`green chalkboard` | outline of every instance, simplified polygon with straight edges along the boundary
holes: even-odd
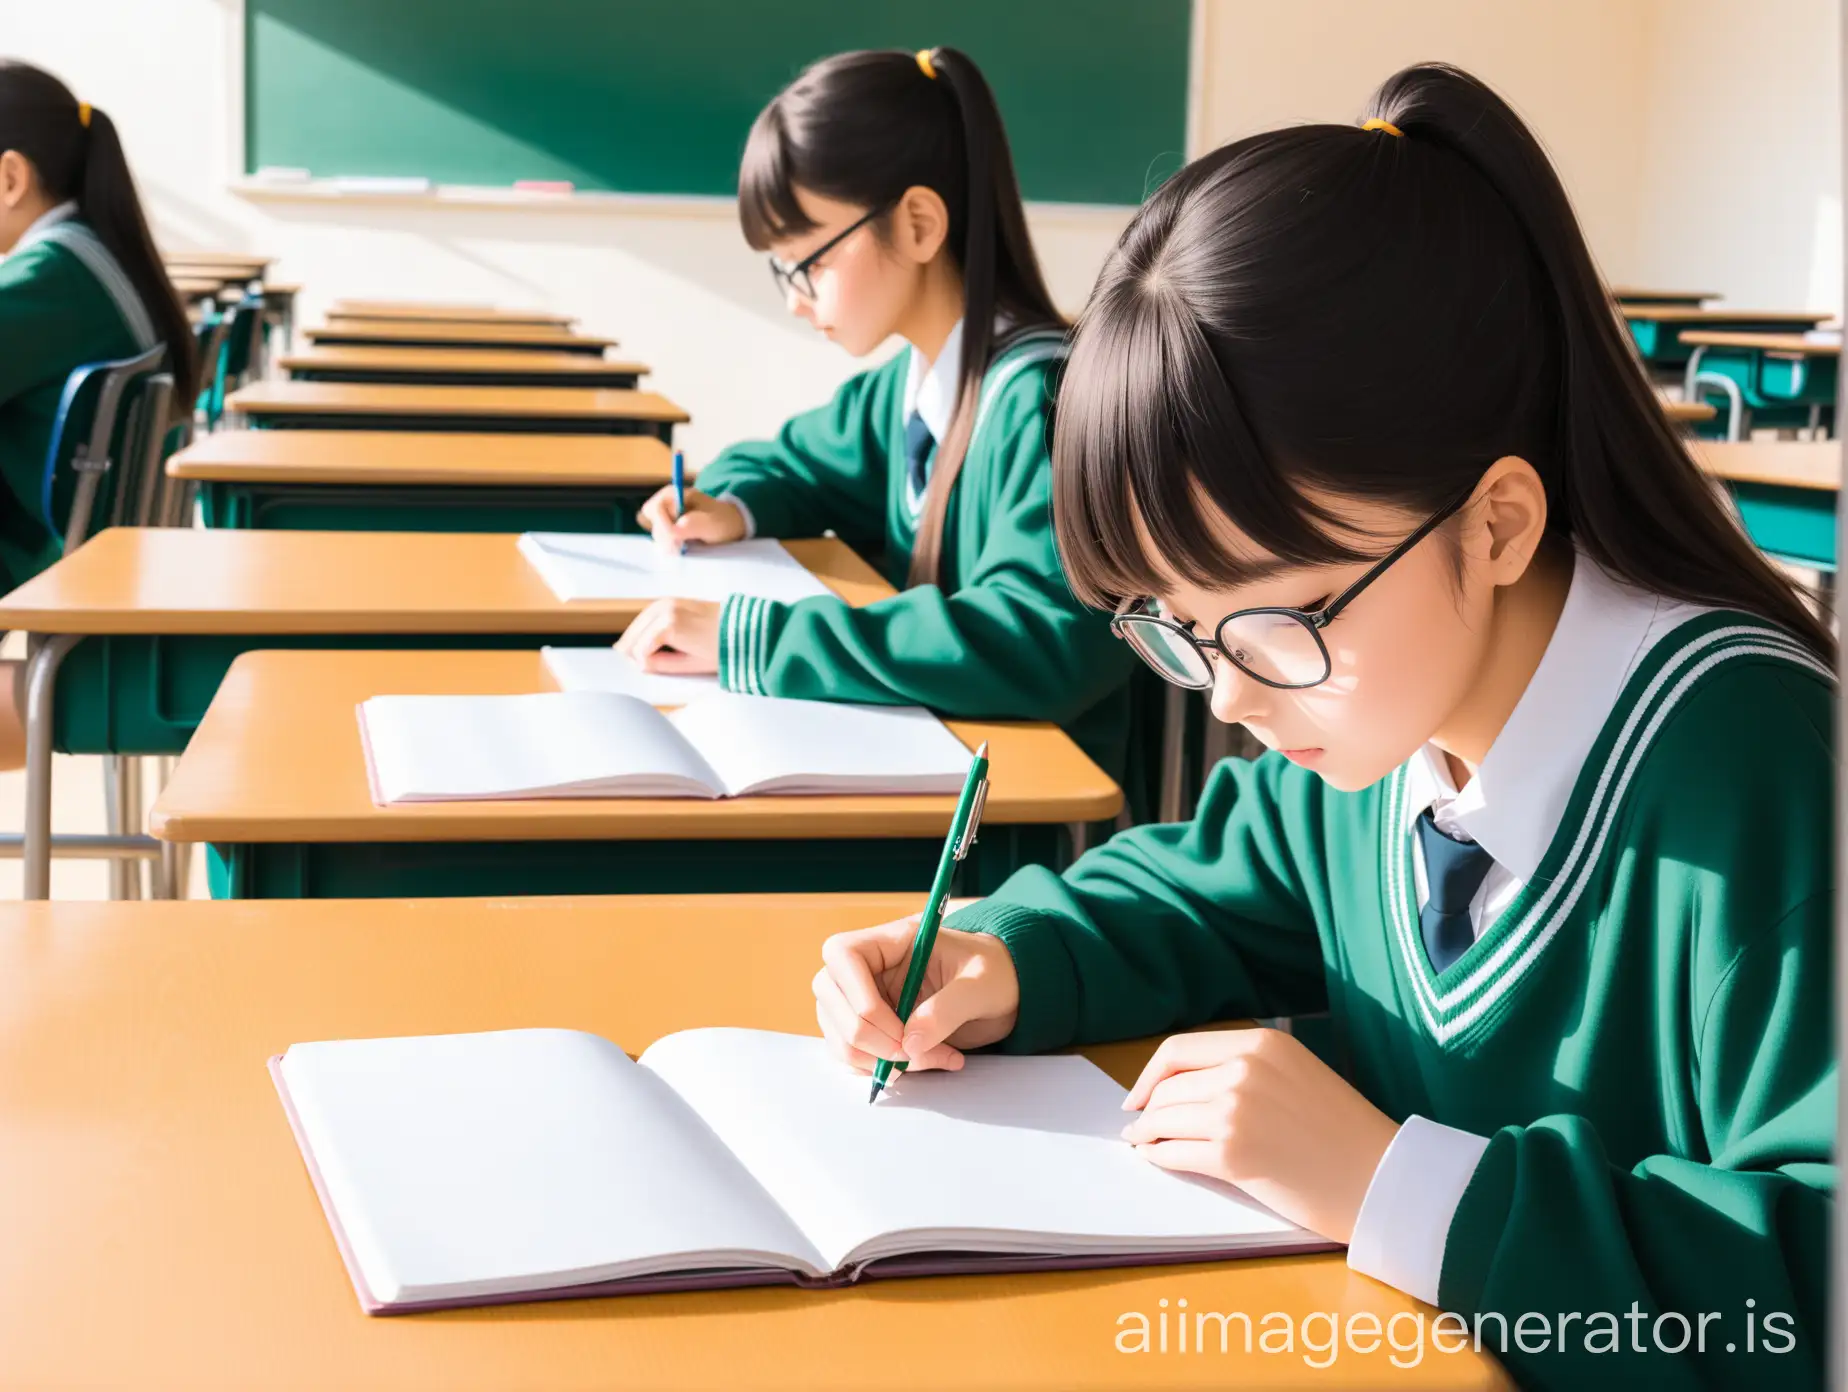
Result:
[[[764,103],[808,62],[832,52],[856,48],[949,45],[967,50],[986,71],[1003,111],[1027,199],[1133,205],[1182,162],[1190,32],[1187,0],[712,0],[246,0],[247,166],[303,166],[317,176],[410,175],[450,184],[503,185],[522,179],[569,180],[582,189],[665,194],[734,194],[738,160],[750,122]]]

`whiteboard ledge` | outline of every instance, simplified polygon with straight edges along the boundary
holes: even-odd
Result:
[[[501,186],[434,185],[423,191],[410,192],[342,187],[334,180],[274,181],[245,176],[230,180],[229,189],[235,195],[258,203],[330,203],[401,208],[445,208],[697,217],[735,219],[736,199],[728,196],[622,193],[587,191],[552,193]],[[1135,210],[1131,206],[1028,201],[1027,210],[1037,221],[1124,224]]]

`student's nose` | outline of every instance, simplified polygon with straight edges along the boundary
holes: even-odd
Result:
[[[1230,661],[1220,657],[1214,663],[1214,680],[1210,700],[1210,707],[1215,718],[1226,724],[1238,724],[1260,717],[1265,713],[1265,695],[1270,689],[1246,674]]]
[[[812,324],[815,320],[815,307],[813,301],[798,290],[792,284],[785,287],[786,306],[791,314]]]

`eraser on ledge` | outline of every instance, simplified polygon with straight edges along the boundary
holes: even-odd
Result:
[[[575,191],[575,184],[570,181],[530,180],[516,180],[512,187],[517,190],[544,193],[569,194]]]

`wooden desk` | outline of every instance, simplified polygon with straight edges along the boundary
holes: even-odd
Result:
[[[1623,306],[1661,306],[1698,307],[1706,302],[1720,298],[1717,293],[1670,290],[1651,290],[1632,287],[1613,286],[1609,291],[1613,299]]]
[[[520,387],[601,387],[633,389],[650,368],[644,363],[554,351],[401,348],[378,346],[319,347],[283,356],[279,363],[294,380],[412,385],[444,385]]]
[[[439,322],[351,320],[304,330],[305,338],[320,346],[349,345],[393,345],[401,347],[548,350],[581,353],[599,357],[616,343],[613,339],[584,335],[568,328],[553,325],[449,323]]]
[[[1087,1392],[1224,1387],[1499,1389],[1512,1385],[1487,1356],[1426,1348],[1416,1369],[1393,1367],[1389,1344],[1365,1355],[1338,1344],[1324,1369],[1306,1363],[1301,1341],[1287,1354],[1247,1353],[1235,1321],[1229,1353],[1137,1357],[1114,1351],[1118,1315],[1185,1297],[1194,1311],[1264,1313],[1374,1315],[1382,1328],[1434,1311],[1347,1268],[1338,1254],[1136,1269],[889,1281],[821,1293],[772,1288],[524,1305],[384,1319],[362,1315],[264,1065],[296,1041],[542,1026],[593,1030],[635,1053],[674,1029],[720,1024],[814,1033],[811,979],[825,935],[915,912],[915,894],[741,898],[3,905],[0,912],[0,1218],[10,1260],[0,1264],[0,1382],[13,1387],[348,1389],[759,1389],[1054,1389]],[[1151,1051],[1146,1040],[1085,1051],[1126,1086]],[[702,942],[698,991],[688,991],[688,933]]]
[[[1681,332],[1681,343],[1690,350],[1684,373],[1684,395],[1691,400],[1707,399],[1722,407],[1728,415],[1726,438],[1735,441],[1748,439],[1755,427],[1816,431],[1833,430],[1841,349],[1841,332],[1763,333],[1734,330],[1698,329]]]
[[[1670,380],[1678,379],[1691,351],[1679,336],[1688,329],[1727,329],[1756,332],[1789,332],[1813,329],[1829,317],[1829,312],[1755,311],[1675,305],[1649,305],[1619,304],[1616,311],[1627,323],[1638,352],[1653,372]]]
[[[365,533],[115,528],[102,532],[0,601],[0,626],[33,636],[26,674],[27,794],[25,862],[27,897],[42,897],[48,884],[52,747],[81,753],[168,754],[181,753],[236,655],[256,648],[519,648],[611,642],[644,606],[644,600],[560,602],[519,554],[514,534]],[[893,592],[878,574],[838,540],[788,542],[795,557],[849,602],[863,603]]]
[[[161,259],[170,274],[220,278],[226,281],[246,281],[261,278],[272,263],[272,258],[233,253],[201,252],[163,253]]]
[[[665,442],[650,436],[469,434],[425,434],[407,431],[246,430],[213,432],[169,459],[167,474],[197,484],[206,526],[269,529],[463,531],[631,531],[641,502],[671,481],[671,453]]]
[[[670,441],[673,426],[691,419],[686,412],[657,393],[593,388],[413,386],[292,381],[262,381],[242,388],[227,399],[227,410],[240,413],[258,428],[385,429],[455,432],[500,432],[594,434],[652,434]]]
[[[226,282],[214,277],[198,277],[177,274],[169,276],[169,280],[175,291],[183,300],[192,301],[221,296],[227,293]]]
[[[339,300],[328,309],[329,322],[363,320],[426,322],[459,322],[471,324],[522,324],[568,326],[576,322],[575,316],[549,311],[498,308],[494,306],[405,301]]]
[[[664,891],[692,884],[735,893],[795,889],[928,889],[956,803],[953,796],[764,796],[728,799],[529,799],[377,807],[372,799],[354,710],[371,696],[519,694],[557,690],[537,651],[373,652],[249,652],[235,661],[152,813],[154,835],[170,842],[211,844],[213,891],[225,897],[386,897]],[[1024,863],[1062,866],[1070,858],[1063,827],[1112,818],[1123,804],[1120,790],[1056,725],[955,721],[950,728],[971,748],[990,740],[994,772],[980,840],[959,874],[960,893],[988,894]]]
[[[1841,441],[1821,441],[1780,441],[1700,442],[1695,445],[1695,458],[1707,472],[1724,483],[1750,536],[1767,554],[1832,573],[1837,567],[1837,508],[1842,469]]]
[[[1716,408],[1706,402],[1664,401],[1662,406],[1670,421],[1679,424],[1692,424],[1713,420],[1717,413]]]
[[[1806,333],[1765,333],[1722,330],[1690,330],[1680,333],[1681,343],[1695,347],[1736,347],[1754,349],[1762,352],[1839,358],[1843,341],[1839,331],[1813,331]]]

